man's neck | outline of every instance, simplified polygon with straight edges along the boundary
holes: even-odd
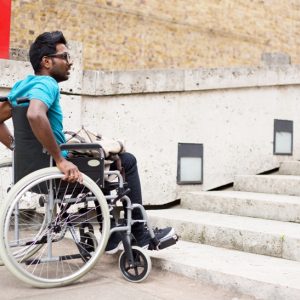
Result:
[[[40,72],[36,72],[35,75],[38,76],[50,76],[48,72],[42,71],[38,71]]]

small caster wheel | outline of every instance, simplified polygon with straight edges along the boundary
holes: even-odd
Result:
[[[119,267],[125,279],[131,282],[140,282],[146,279],[149,275],[152,268],[152,265],[151,260],[148,254],[140,247],[136,246],[132,246],[132,252],[134,260],[135,261],[131,264],[129,263],[128,258],[124,250],[119,257]]]

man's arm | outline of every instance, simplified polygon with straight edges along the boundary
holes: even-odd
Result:
[[[11,118],[12,111],[11,104],[7,101],[0,103],[0,142],[2,143],[8,148],[12,150],[13,142],[13,137],[9,130],[5,124],[4,121],[5,121],[10,118]]]
[[[13,140],[14,140],[12,135],[7,127],[5,123],[0,123],[0,142],[2,143],[8,148],[12,150],[13,150]]]
[[[42,101],[38,100],[32,99],[29,106],[27,113],[27,117],[33,132],[36,137],[43,146],[48,151],[55,161],[56,165],[59,169],[65,176],[63,179],[68,181],[73,182],[77,181],[82,182],[82,175],[74,164],[68,161],[62,156],[61,151],[56,141],[53,133],[47,116],[47,112],[48,108]]]

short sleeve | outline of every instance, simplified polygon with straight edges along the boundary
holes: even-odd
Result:
[[[41,101],[45,103],[48,108],[52,105],[57,98],[59,91],[59,89],[57,83],[52,81],[50,78],[43,78],[45,79],[39,81],[35,83],[31,90],[29,91],[28,96],[29,99],[36,99]]]

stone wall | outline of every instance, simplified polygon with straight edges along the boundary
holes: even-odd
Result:
[[[300,4],[298,0],[281,1],[261,0],[176,0],[165,1],[157,0],[68,0],[64,1],[52,0],[12,0],[11,48],[27,48],[36,36],[43,31],[62,30],[68,39],[84,43],[84,69],[103,70],[161,69],[172,68],[224,67],[235,66],[255,66],[260,64],[260,58],[263,52],[282,52],[290,55],[293,64],[300,64],[300,41],[298,37],[300,28]]]
[[[300,66],[287,65],[265,66],[250,68],[230,68],[204,69],[129,71],[82,71],[81,60],[77,59],[79,63],[74,65],[71,78],[61,85],[65,129],[79,129],[83,124],[92,131],[101,133],[106,136],[124,139],[128,150],[137,156],[145,203],[156,204],[166,203],[176,199],[186,190],[207,190],[233,182],[235,174],[256,174],[278,167],[281,160],[300,160],[300,123],[299,119],[300,103]],[[204,155],[203,185],[180,186],[176,183],[178,143],[203,143]],[[294,140],[293,155],[282,156],[273,154],[274,119],[294,121]],[[0,95],[6,95],[13,84],[31,71],[29,63],[9,60],[0,60]],[[81,54],[81,47],[76,43],[70,46],[74,56]],[[0,146],[0,159],[10,153]]]

